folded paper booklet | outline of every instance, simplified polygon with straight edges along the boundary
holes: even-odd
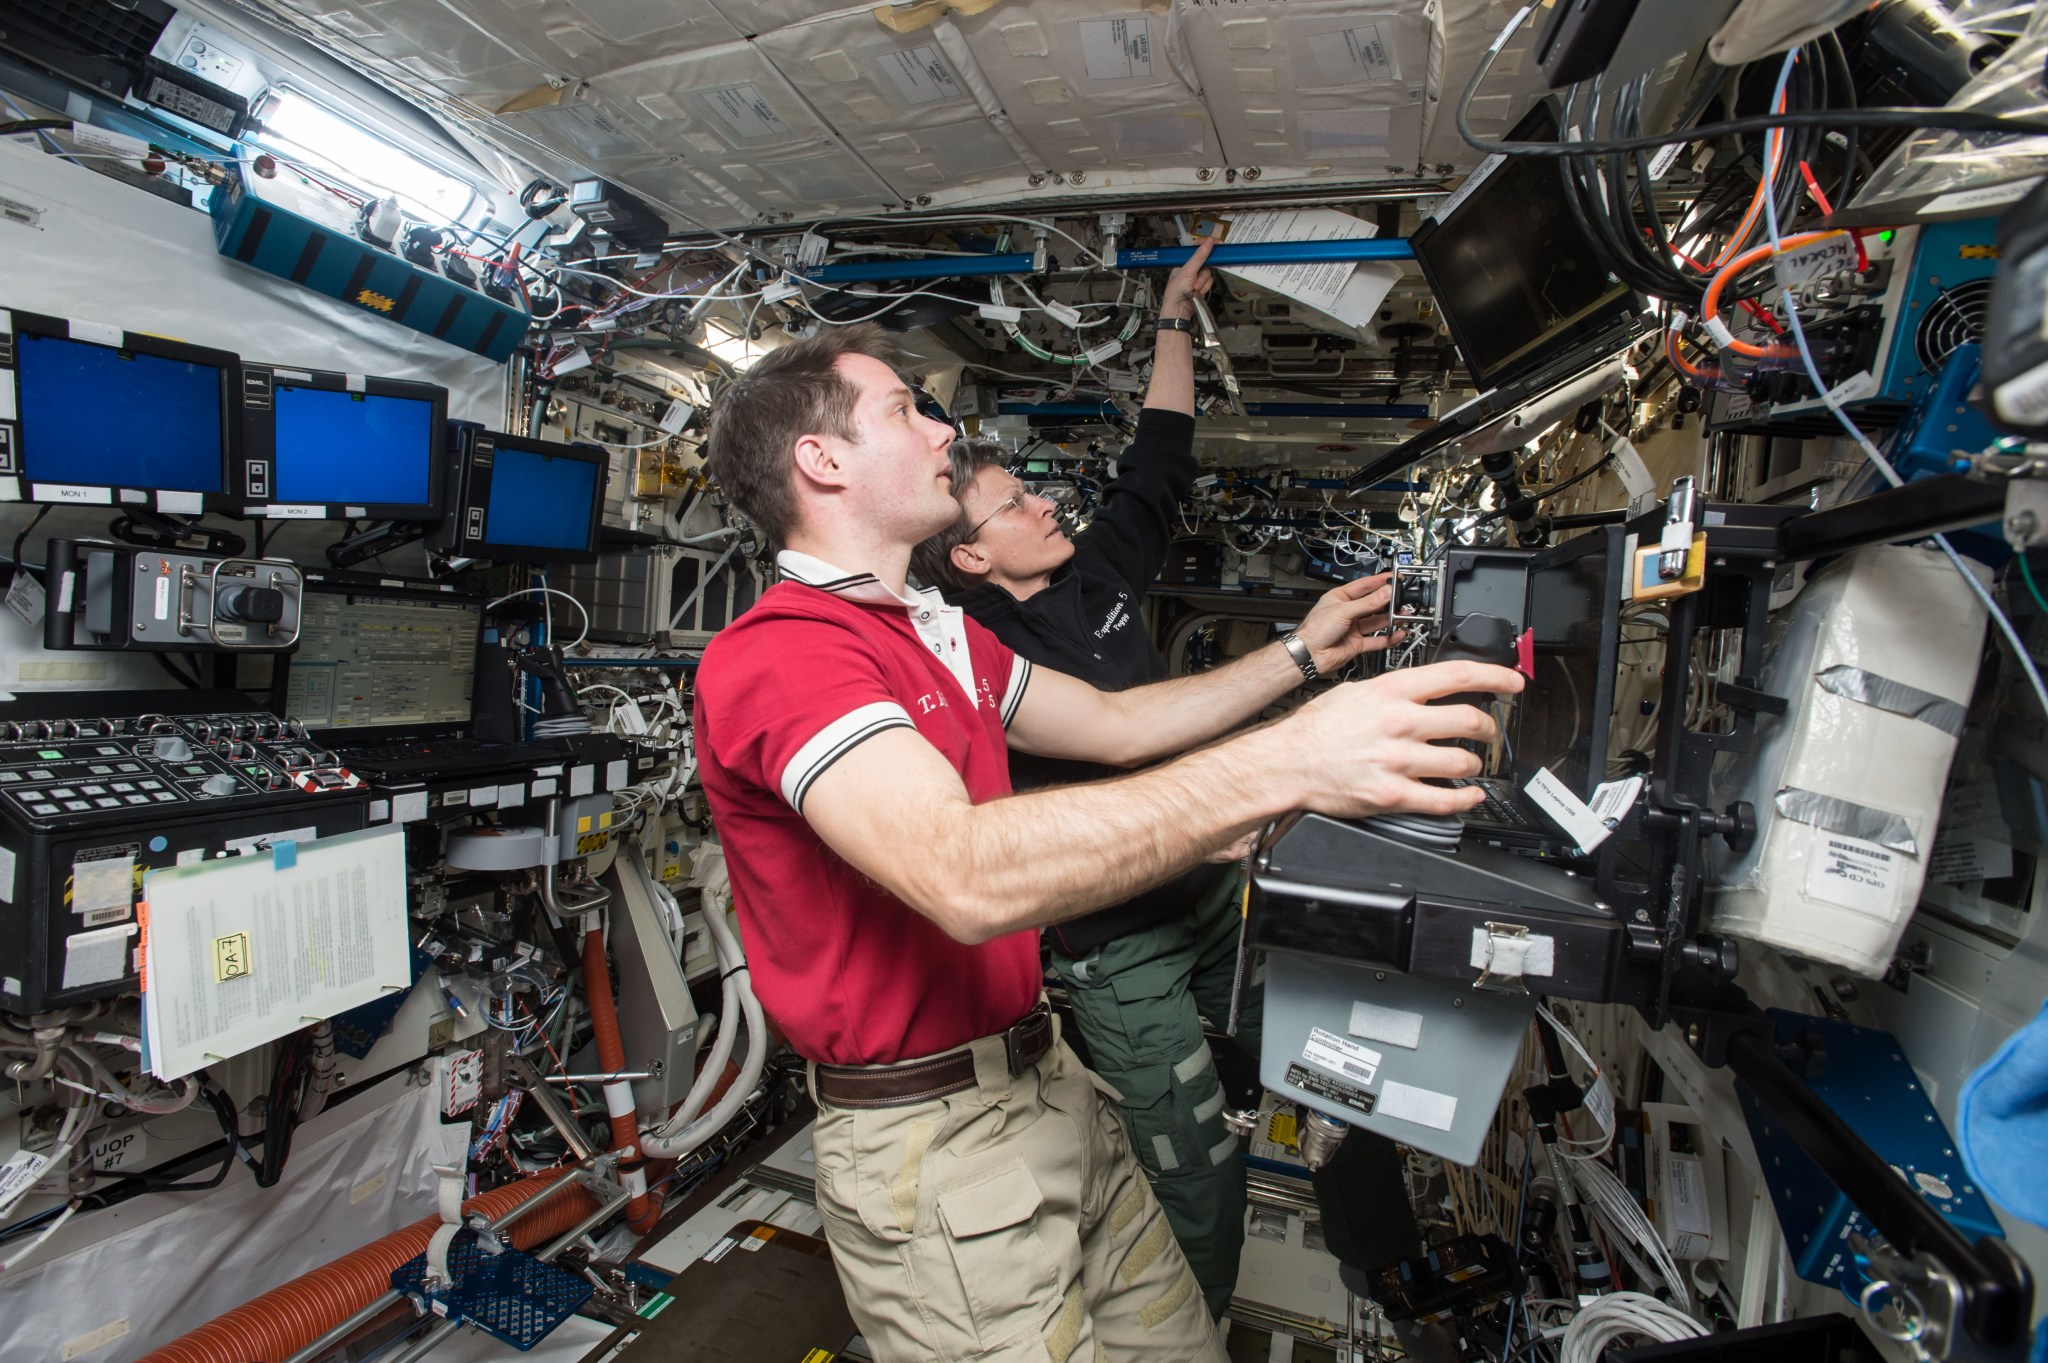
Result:
[[[145,1056],[152,1075],[173,1080],[408,986],[410,975],[403,831],[395,824],[318,840],[259,844],[250,854],[151,871],[145,878],[141,916]]]

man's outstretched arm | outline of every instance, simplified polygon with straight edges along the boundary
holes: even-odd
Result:
[[[1296,660],[1280,640],[1218,668],[1119,692],[1106,692],[1043,667],[1035,668],[1009,729],[1010,746],[1036,755],[1134,767],[1193,748],[1235,729],[1304,682]],[[1359,653],[1385,648],[1391,588],[1386,574],[1345,583],[1325,594],[1294,633],[1307,645],[1320,674],[1333,675]]]
[[[1459,662],[1412,669],[1331,690],[1288,717],[1159,767],[1107,782],[1030,792],[974,805],[954,768],[913,729],[889,728],[855,747],[813,781],[799,811],[834,852],[960,941],[979,942],[1026,928],[1058,922],[1131,898],[1283,813],[1305,808],[1348,818],[1393,810],[1449,814],[1475,805],[1484,792],[1423,784],[1424,779],[1474,776],[1480,759],[1463,748],[1436,745],[1440,739],[1489,741],[1496,731],[1492,718],[1472,706],[1428,706],[1432,698],[1471,691],[1519,692],[1522,677],[1505,668]]]

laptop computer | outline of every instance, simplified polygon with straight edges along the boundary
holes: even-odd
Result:
[[[1514,704],[1507,727],[1512,766],[1520,779],[1480,778],[1452,783],[1485,789],[1486,801],[1461,817],[1467,835],[1513,850],[1553,855],[1574,854],[1577,846],[1521,787],[1538,769],[1547,770],[1580,800],[1591,804],[1596,789],[1606,780],[1620,641],[1620,596],[1626,573],[1624,531],[1618,526],[1602,527],[1538,553],[1530,562],[1525,619],[1533,635],[1534,675]]]
[[[303,624],[298,651],[290,657],[284,685],[285,716],[303,724],[312,740],[337,754],[348,769],[373,782],[418,781],[511,769],[562,758],[559,750],[533,743],[494,743],[476,737],[474,696],[477,650],[486,599],[434,585],[370,578],[322,577],[308,574],[303,592]]]
[[[1507,449],[1554,419],[1515,421],[1515,414],[1535,403],[1569,410],[1604,388],[1619,372],[1602,377],[1603,367],[1656,328],[1639,295],[1611,276],[1600,254],[1572,216],[1554,158],[1491,156],[1421,224],[1409,243],[1479,395],[1441,418],[1432,427],[1364,465],[1348,482],[1355,489],[1380,481],[1440,449],[1492,438],[1488,428],[1500,424]],[[1556,110],[1549,101],[1539,103],[1508,136],[1518,142],[1556,139]]]

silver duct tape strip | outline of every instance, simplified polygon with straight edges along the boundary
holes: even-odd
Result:
[[[1774,807],[1783,817],[1845,836],[1872,842],[1916,858],[1920,855],[1909,827],[1901,816],[1804,789],[1787,787],[1779,790],[1774,797]]]
[[[1856,667],[1837,664],[1817,674],[1819,685],[1830,693],[1923,722],[1953,737],[1960,737],[1966,721],[1966,707],[1934,694]]]

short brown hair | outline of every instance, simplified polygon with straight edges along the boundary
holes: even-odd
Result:
[[[835,368],[839,357],[850,354],[865,355],[896,367],[897,354],[878,326],[866,324],[831,329],[773,350],[733,382],[713,404],[709,420],[706,467],[740,511],[753,523],[771,550],[781,548],[796,520],[797,510],[792,478],[794,444],[805,434],[827,434],[849,440],[860,439],[855,409],[859,391]]]
[[[952,489],[961,510],[955,522],[913,548],[911,570],[921,582],[948,592],[959,591],[968,585],[951,562],[951,549],[967,540],[972,526],[965,508],[965,494],[980,468],[991,466],[1006,467],[1011,461],[1010,451],[1000,443],[986,440],[960,439],[953,442],[949,449]]]

